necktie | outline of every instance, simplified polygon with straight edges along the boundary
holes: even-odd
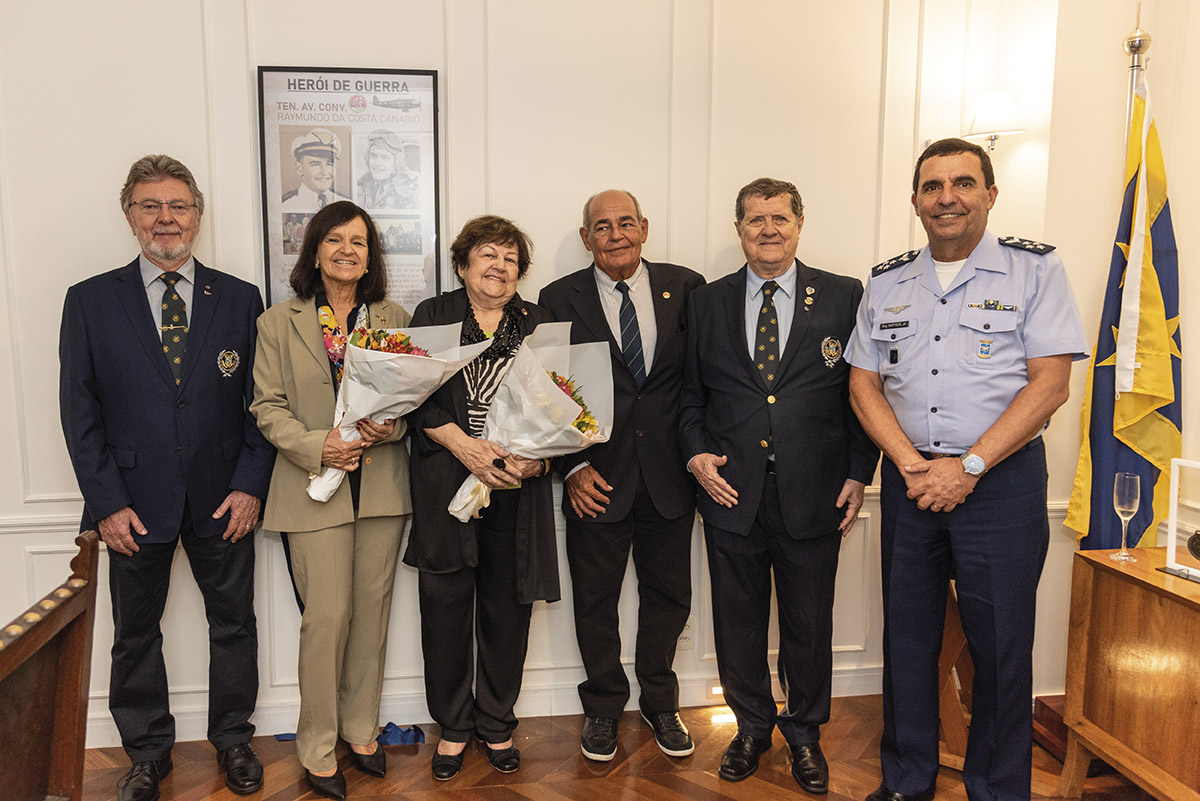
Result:
[[[619,322],[621,333],[621,346],[626,365],[633,376],[639,390],[646,379],[645,361],[635,308],[629,295],[630,287],[623,281],[616,283],[616,289],[622,293],[622,298],[619,310]]]
[[[327,205],[328,201],[325,193],[321,191],[318,195],[318,207],[323,208]]]
[[[778,325],[773,296],[778,289],[776,281],[766,281],[762,288],[762,298],[755,343],[755,365],[763,376],[769,389],[773,385],[779,361]]]
[[[188,328],[185,303],[174,286],[182,278],[177,272],[163,273],[160,278],[166,285],[162,302],[162,320],[161,331],[163,351],[166,356],[176,384],[180,384],[183,358],[186,351]]]

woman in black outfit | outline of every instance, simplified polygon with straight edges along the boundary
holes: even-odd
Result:
[[[404,562],[418,568],[427,703],[442,733],[432,764],[434,778],[447,781],[461,770],[465,746],[473,734],[486,744],[489,763],[499,772],[510,773],[519,768],[519,752],[511,740],[517,721],[513,709],[520,692],[532,605],[535,600],[557,601],[560,594],[548,461],[523,459],[482,438],[483,422],[492,398],[520,343],[539,323],[552,321],[548,312],[516,295],[516,282],[527,272],[532,248],[528,236],[509,220],[489,215],[469,220],[451,246],[451,260],[463,288],[423,301],[414,312],[412,326],[462,323],[463,344],[492,340],[492,345],[407,418],[414,436],[411,470],[413,524]],[[480,517],[461,524],[446,508],[458,488],[471,473],[494,490]],[[473,634],[477,638],[478,654],[473,660]]]

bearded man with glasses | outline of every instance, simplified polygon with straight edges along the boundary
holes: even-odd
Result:
[[[175,728],[170,709],[160,626],[175,548],[181,541],[204,599],[210,642],[208,732],[229,789],[244,795],[262,788],[262,765],[249,743],[258,684],[256,623],[253,604],[254,532],[275,456],[250,414],[256,319],[264,309],[257,286],[201,265],[191,254],[205,202],[188,167],[167,155],[145,156],[132,165],[120,196],[121,206],[142,253],[127,265],[76,284],[67,291],[60,335],[60,414],[66,442],[84,501],[81,530],[97,529],[107,547],[114,622],[109,707],[133,766],[118,784],[118,801],[156,801],[161,779],[171,771]]]

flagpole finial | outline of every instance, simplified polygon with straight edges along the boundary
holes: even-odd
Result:
[[[1129,55],[1145,55],[1149,49],[1152,41],[1151,35],[1139,26],[1126,36],[1123,43],[1124,51]]]

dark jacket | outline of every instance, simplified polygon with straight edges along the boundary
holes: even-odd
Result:
[[[409,541],[403,562],[429,573],[447,573],[478,565],[477,520],[462,523],[450,515],[447,506],[470,472],[453,454],[424,434],[426,428],[436,428],[452,421],[467,431],[466,383],[460,371],[407,418],[413,442],[410,464],[413,517]],[[551,480],[549,476],[523,480],[520,490],[515,526],[518,597],[522,603],[560,600],[560,590]],[[464,320],[468,301],[464,288],[419,303],[412,318],[412,326],[450,324]],[[549,313],[540,307],[518,298],[523,312],[521,319],[522,336],[528,336],[538,324],[552,321]]]
[[[152,315],[136,258],[130,264],[71,286],[65,299],[60,336],[60,412],[66,443],[85,504],[80,530],[96,528],[99,520],[129,505],[149,531],[139,542],[164,543],[177,538],[186,501],[197,537],[217,536],[225,531],[229,515],[215,521],[211,516],[233,489],[265,499],[275,454],[250,415],[257,318],[264,310],[258,287],[195,262],[195,292],[188,312],[189,334],[180,385],[176,385],[162,350],[159,323]]]
[[[880,455],[850,408],[848,386],[849,366],[841,356],[851,334],[863,288],[857,279],[814,269],[797,261],[797,298],[793,321],[774,385],[769,389],[751,360],[745,330],[746,267],[694,291],[689,298],[689,345],[680,416],[680,435],[685,461],[702,452],[729,456],[720,473],[739,494],[740,503],[729,509],[716,503],[702,487],[698,493],[698,509],[705,521],[725,530],[748,535],[757,513],[767,471],[768,439],[773,440],[780,504],[789,536],[799,539],[826,535],[835,531],[845,512],[834,505],[846,478],[870,484]]]
[[[550,311],[556,320],[572,322],[572,342],[608,341],[612,360],[614,424],[609,441],[557,460],[563,476],[581,462],[588,461],[612,487],[606,512],[587,522],[621,522],[632,510],[639,470],[657,512],[663,517],[673,519],[695,512],[696,484],[685,468],[679,445],[677,421],[687,342],[686,299],[691,291],[705,283],[701,274],[674,264],[644,262],[652,290],[657,337],[651,370],[640,390],[636,385],[604,315],[592,266],[570,274],[544,287],[538,303]],[[563,492],[562,510],[568,520],[581,519],[572,509],[568,492]]]

